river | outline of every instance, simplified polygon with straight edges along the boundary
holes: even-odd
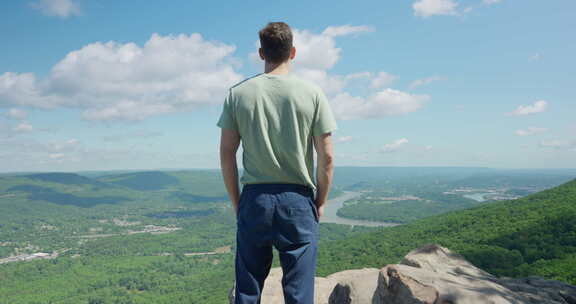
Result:
[[[372,227],[383,226],[395,226],[399,225],[398,223],[382,222],[363,220],[344,218],[337,215],[337,211],[343,206],[344,202],[348,200],[353,199],[363,194],[359,192],[348,191],[344,191],[344,194],[332,199],[328,200],[324,209],[324,213],[320,220],[321,223],[333,223],[350,225],[355,226],[368,226]]]

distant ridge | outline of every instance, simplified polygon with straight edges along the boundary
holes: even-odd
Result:
[[[128,200],[128,198],[117,196],[101,196],[95,197],[79,196],[68,193],[62,193],[49,188],[33,185],[24,184],[15,186],[8,189],[9,192],[21,192],[26,193],[29,200],[38,201],[45,201],[60,205],[72,205],[85,208],[92,207],[101,204],[116,204]]]
[[[75,173],[61,173],[58,172],[54,173],[42,173],[23,175],[19,177],[27,178],[33,180],[47,182],[57,183],[69,185],[92,185],[100,187],[110,187],[110,185],[85,177]]]
[[[180,182],[178,178],[163,172],[157,171],[146,171],[142,172],[137,172],[103,176],[98,178],[98,180],[109,183],[126,187],[131,189],[143,191],[163,189],[171,185],[178,185]]]

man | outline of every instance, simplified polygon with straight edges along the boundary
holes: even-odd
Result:
[[[222,171],[226,187],[237,217],[237,240],[235,265],[236,279],[235,298],[237,304],[260,303],[262,289],[272,263],[272,245],[277,249],[283,271],[282,285],[286,304],[314,304],[314,279],[316,271],[317,244],[319,220],[322,215],[332,181],[333,161],[331,134],[337,127],[325,95],[320,88],[296,77],[290,71],[290,62],[297,53],[292,44],[293,38],[290,26],[282,22],[272,22],[259,32],[261,47],[258,54],[265,62],[264,72],[231,87],[224,103],[223,111],[217,124],[221,129],[220,155]],[[238,174],[236,154],[241,141],[243,149],[242,193],[239,195]],[[317,153],[317,172],[314,180],[314,147]]]

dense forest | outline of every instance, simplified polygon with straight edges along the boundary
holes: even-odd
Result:
[[[481,268],[496,275],[516,277],[520,276],[537,275],[570,283],[576,285],[576,214],[576,179],[563,185],[515,200],[490,203],[464,210],[455,211],[415,221],[409,224],[390,228],[383,228],[379,231],[365,234],[348,239],[335,241],[328,244],[320,251],[319,272],[323,275],[346,269],[364,267],[378,267],[390,263],[395,263],[410,250],[428,243],[436,243],[449,248],[464,255],[469,261]]]

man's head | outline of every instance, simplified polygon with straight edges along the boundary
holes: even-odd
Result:
[[[267,62],[275,64],[279,64],[294,58],[295,54],[295,49],[293,46],[293,36],[290,27],[285,22],[269,22],[267,26],[260,30],[259,33],[261,48],[259,49],[260,57]]]

